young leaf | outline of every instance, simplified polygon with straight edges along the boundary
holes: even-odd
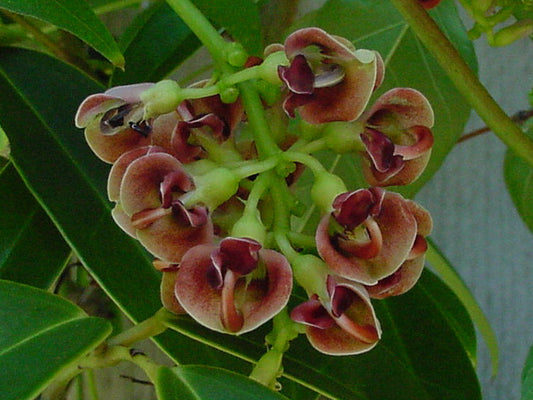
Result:
[[[20,400],[33,399],[57,376],[67,367],[93,349],[111,333],[111,326],[106,320],[87,316],[81,309],[64,299],[41,290],[12,282],[0,280],[0,352],[0,392],[4,400]]]
[[[533,170],[528,163],[518,156],[511,150],[507,150],[504,163],[504,177],[507,188],[515,206],[520,216],[528,228],[533,232],[533,210],[531,206],[533,203]],[[528,131],[529,137],[533,138],[533,124]]]
[[[449,289],[429,271],[425,271],[417,285],[404,295],[374,303],[383,329],[383,336],[377,347],[367,353],[351,357],[333,357],[324,355],[312,349],[303,335],[291,343],[283,362],[285,378],[305,386],[329,398],[341,400],[428,400],[438,398],[450,400],[475,400],[481,398],[480,389],[471,360],[465,349],[475,353],[475,335],[472,324],[461,303]],[[247,361],[257,360],[264,351],[264,336],[268,331],[266,327],[238,337],[224,335],[204,329],[186,317],[169,317],[168,325],[173,329],[228,352]],[[306,301],[303,297],[295,297],[296,302]]]
[[[113,85],[118,85],[161,80],[174,70],[177,66],[192,54],[200,45],[199,40],[165,2],[158,2],[137,16],[124,33],[119,44],[123,51],[126,62],[124,70],[115,69],[111,80]]]
[[[533,400],[533,347],[531,347],[528,354],[522,373],[521,399],[522,400]]]
[[[0,7],[12,12],[33,17],[45,21],[69,32],[78,37],[99,52],[116,66],[120,68],[124,66],[124,59],[118,48],[118,47],[111,34],[99,19],[93,12],[85,0],[52,0],[45,2],[26,1],[14,0],[0,0]]]
[[[53,284],[68,261],[71,250],[40,206],[29,192],[12,165],[8,163],[0,172],[0,203],[2,207],[0,211],[0,262],[0,278],[27,284],[38,288],[47,289]]]
[[[489,322],[475,299],[461,278],[453,268],[449,262],[430,239],[428,242],[429,246],[427,253],[427,260],[440,277],[456,295],[462,303],[483,337],[490,352],[493,377],[497,373],[499,360],[499,351],[496,336]],[[465,345],[465,349],[470,353],[469,349]],[[475,341],[474,343],[474,354],[475,352]]]
[[[157,377],[154,383],[157,395],[159,400],[172,400],[176,399],[185,400],[209,400],[213,399],[222,400],[281,400],[287,398],[246,377],[224,369],[201,366],[180,366],[175,368],[164,367],[160,367],[157,372]]]
[[[352,41],[357,48],[365,48],[379,51],[386,65],[384,83],[374,97],[393,87],[411,87],[420,91],[428,98],[435,112],[435,125],[432,130],[435,140],[430,161],[423,175],[412,184],[397,190],[411,198],[439,168],[448,152],[452,149],[470,115],[470,107],[456,89],[453,84],[438,64],[422,45],[389,0],[368,1],[364,0],[328,0],[320,10],[305,17],[295,25],[299,28],[305,26],[318,26],[333,34],[342,36]],[[447,0],[430,12],[472,68],[476,69],[476,61],[472,44],[468,38],[453,2]],[[344,156],[357,166],[345,172],[339,168],[334,171],[347,179],[346,183],[363,181],[358,163],[357,156]]]
[[[240,42],[249,53],[253,55],[262,55],[263,47],[261,29],[261,21],[257,4],[252,0],[193,0],[193,3],[216,25],[225,28],[228,32],[236,41]]]

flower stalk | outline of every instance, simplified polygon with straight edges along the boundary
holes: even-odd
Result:
[[[533,166],[533,143],[520,128],[502,109],[479,80],[452,44],[417,0],[392,0],[392,2],[408,23],[426,47],[432,54],[460,92],[483,120],[502,141],[513,151]]]

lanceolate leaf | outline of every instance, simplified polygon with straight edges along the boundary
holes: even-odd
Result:
[[[44,1],[30,0],[23,1],[19,0],[0,0],[0,7],[15,13],[33,17],[45,21],[69,32],[78,37],[99,52],[116,66],[119,67],[124,67],[124,59],[118,48],[118,47],[111,34],[91,9],[85,0],[48,0]]]
[[[346,400],[419,400],[443,398],[450,400],[473,400],[482,398],[473,366],[464,348],[475,353],[475,333],[464,308],[455,296],[442,282],[426,271],[417,285],[405,295],[383,301],[375,301],[375,307],[383,328],[383,338],[376,348],[366,354],[348,357],[332,357],[323,355],[312,349],[306,339],[302,336],[292,342],[284,358],[284,376],[330,398]],[[229,337],[205,330],[186,317],[173,317],[170,324],[173,329],[219,347],[248,361],[256,360],[264,351],[264,336],[267,328],[239,337]],[[296,297],[294,305],[305,299]]]
[[[508,150],[505,157],[504,168],[504,174],[506,185],[515,206],[522,219],[529,229],[533,232],[533,210],[531,206],[533,203],[533,169],[520,157],[510,150]],[[529,128],[528,136],[533,137],[533,126]]]
[[[0,278],[27,284],[38,288],[47,289],[53,284],[64,267],[70,256],[70,249],[48,217],[27,189],[12,165],[8,164],[0,172],[0,202],[2,206],[0,210]]]
[[[376,94],[374,99],[384,91],[394,87],[410,87],[420,90],[429,100],[435,112],[435,125],[433,130],[435,141],[430,162],[424,174],[414,183],[398,190],[411,198],[437,170],[461,133],[470,113],[470,108],[431,55],[427,52],[389,0],[368,1],[364,0],[329,0],[320,10],[306,17],[298,23],[298,27],[307,26],[318,26],[333,34],[351,39],[357,48],[365,48],[379,51],[386,64],[384,84]],[[431,13],[443,30],[451,39],[467,62],[475,69],[476,61],[471,42],[467,37],[463,26],[452,1],[444,1]],[[362,182],[357,156],[342,156],[356,163],[354,170],[357,174],[354,179],[352,168],[345,173],[341,168],[334,170],[347,179],[349,184],[353,181]]]
[[[0,280],[0,362],[0,392],[4,400],[18,400],[33,399],[40,392],[59,374],[74,361],[85,355],[99,344],[111,331],[111,325],[104,319],[89,317],[80,309],[65,299],[28,286],[6,281]]]
[[[115,69],[112,79],[112,85],[119,85],[132,83],[158,81],[164,78],[195,51],[200,45],[199,40],[165,2],[158,2],[139,15],[129,26],[121,38],[120,45],[123,51],[126,62],[124,71]]]
[[[210,400],[214,399],[221,400],[281,400],[287,398],[246,377],[223,369],[200,366],[185,366],[176,368],[162,367],[158,368],[157,378],[154,384],[159,400]]]

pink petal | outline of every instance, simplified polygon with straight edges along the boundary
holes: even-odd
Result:
[[[315,77],[311,68],[303,55],[299,54],[292,61],[289,67],[281,66],[278,67],[278,73],[280,78],[287,86],[291,92],[298,94],[311,94],[313,91]]]
[[[254,329],[274,316],[287,304],[292,287],[292,272],[286,259],[280,254],[272,250],[263,249],[259,251],[259,256],[266,268],[266,276],[262,279],[253,279],[248,284],[243,276],[235,283],[233,297],[225,293],[224,301],[234,301],[235,311],[242,315],[242,326],[238,331],[229,333],[241,334]],[[219,332],[228,332],[228,327],[223,324],[224,317],[221,313],[227,312],[228,303],[223,307],[222,290],[213,287],[210,283],[208,278],[212,265],[211,254],[216,250],[217,246],[211,245],[200,245],[193,248],[186,253],[181,262],[175,289],[176,294],[180,303],[191,316],[202,325]]]
[[[290,314],[291,319],[296,322],[317,328],[322,329],[330,328],[335,325],[335,321],[321,304],[316,295],[314,295],[311,299],[295,307]]]
[[[391,275],[381,280],[375,285],[366,287],[366,288],[371,298],[382,299],[392,296],[400,295],[408,291],[415,285],[422,273],[424,265],[424,257],[422,256],[414,259],[405,261],[400,268]]]

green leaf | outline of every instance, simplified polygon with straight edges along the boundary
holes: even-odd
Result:
[[[200,45],[199,40],[165,2],[158,2],[137,16],[124,33],[119,44],[123,51],[126,62],[124,71],[115,69],[112,78],[112,85],[116,85],[161,80],[173,71],[177,66],[191,55]]]
[[[513,202],[520,216],[531,232],[533,232],[533,210],[531,206],[533,203],[533,168],[525,161],[511,150],[507,150],[504,163],[504,176],[506,185]],[[529,123],[528,136],[533,139],[533,124]]]
[[[29,192],[12,165],[8,164],[0,172],[0,203],[2,207],[0,211],[0,262],[0,278],[27,284],[38,288],[47,289],[54,283],[66,264],[70,256],[70,249],[48,217]]]
[[[241,43],[248,52],[253,55],[262,55],[263,47],[263,43],[261,31],[261,20],[258,8],[253,0],[193,0],[193,3],[215,24],[226,29],[231,36],[237,41]]]
[[[153,257],[146,252],[138,242],[127,235],[111,219],[111,203],[107,200],[106,184],[109,168],[90,151],[81,131],[75,128],[73,120],[77,107],[86,96],[102,91],[103,88],[75,69],[43,54],[25,50],[0,48],[0,91],[4,94],[0,98],[0,122],[11,141],[13,162],[29,188],[79,257],[83,264],[99,284],[128,317],[135,321],[141,321],[153,315],[161,306],[159,298],[160,275],[152,266]],[[203,363],[226,365],[235,370],[243,370],[248,367],[243,362],[226,356],[186,337],[165,333],[158,336],[158,341],[171,356],[183,363]]]
[[[522,373],[521,398],[521,400],[533,400],[533,347],[531,347],[528,354]]]
[[[0,374],[0,391],[3,400],[19,400],[32,399],[39,393],[57,376],[67,367],[93,349],[111,333],[111,326],[106,320],[87,316],[82,310],[66,300],[38,289],[16,283],[0,280],[0,352],[0,362],[2,366]]]
[[[465,347],[475,354],[475,335],[472,324],[463,306],[450,289],[427,270],[417,284],[411,291],[401,296],[374,302],[383,330],[382,340],[375,349],[365,354],[348,357],[333,357],[324,355],[314,350],[303,336],[292,342],[283,362],[285,377],[333,399],[346,400],[413,400],[432,400],[438,398],[450,400],[475,400],[481,398],[480,390],[473,366]],[[268,331],[266,327],[239,337],[224,335],[204,329],[185,316],[169,316],[169,324],[171,328],[228,352],[250,362],[257,360],[264,351],[264,336]],[[292,300],[299,302],[307,300],[298,296]]]
[[[449,262],[430,239],[428,241],[429,247],[426,256],[429,263],[441,278],[455,294],[462,303],[484,339],[491,355],[492,374],[495,376],[498,370],[499,358],[499,350],[496,336],[488,320],[481,309],[479,305],[462,279]],[[475,361],[475,339],[474,337],[473,348],[464,341],[465,335],[460,333],[458,338],[463,338],[463,343],[466,350],[469,354],[474,354],[473,360]]]
[[[305,17],[295,27],[318,26],[333,34],[345,37],[353,42],[357,48],[365,48],[379,51],[385,62],[386,66],[384,83],[374,98],[385,91],[394,87],[412,87],[422,92],[432,104],[435,114],[435,125],[433,129],[435,141],[430,162],[423,175],[413,184],[396,189],[411,198],[431,177],[438,169],[446,156],[451,150],[461,134],[470,114],[470,107],[456,89],[450,80],[430,54],[425,49],[389,0],[329,0],[320,10]],[[450,38],[466,61],[475,69],[476,61],[472,45],[467,36],[453,1],[444,1],[430,13]],[[346,172],[339,168],[334,171],[347,179],[347,184],[353,182],[364,182],[356,156],[342,156],[354,166]]]
[[[159,400],[173,400],[177,399],[184,400],[210,400],[214,399],[221,400],[279,400],[287,398],[246,377],[224,369],[201,366],[181,366],[173,368],[165,367],[160,367],[157,372],[157,376],[154,383],[157,395]]]
[[[282,35],[293,22],[295,16],[298,10],[298,2],[291,0],[261,0],[257,2],[260,9],[262,32],[264,38],[265,44],[268,44],[282,41],[283,37]]]
[[[45,1],[29,0],[0,0],[0,7],[15,13],[33,17],[45,21],[69,32],[78,37],[99,52],[116,66],[122,68],[124,65],[124,59],[118,47],[111,34],[91,9],[85,0],[49,0]]]

